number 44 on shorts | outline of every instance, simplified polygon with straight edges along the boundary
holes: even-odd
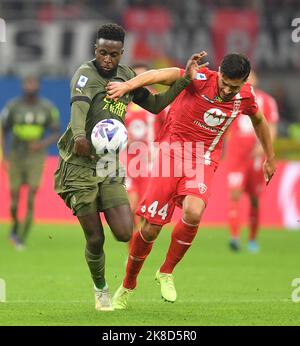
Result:
[[[162,220],[165,220],[167,216],[168,207],[168,203],[165,204],[161,209],[157,211],[158,203],[158,201],[154,201],[148,208],[144,205],[145,206],[142,206],[141,210],[144,214],[146,211],[147,210],[150,214],[150,215],[152,218],[155,217],[156,214],[160,216]]]

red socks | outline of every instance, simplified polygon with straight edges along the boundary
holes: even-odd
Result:
[[[230,234],[231,238],[236,239],[238,239],[240,235],[240,225],[239,214],[239,210],[238,205],[239,207],[239,202],[234,201],[230,201],[228,214],[228,218],[230,230]]]
[[[134,233],[132,238],[131,243],[126,270],[126,275],[123,282],[123,287],[129,289],[133,289],[136,287],[136,283],[137,277],[141,269],[146,258],[151,251],[153,245],[153,241],[151,242],[145,240],[142,235],[141,231]]]
[[[160,270],[161,273],[171,273],[176,265],[183,257],[191,245],[192,242],[197,233],[198,225],[192,225],[187,223],[181,219],[176,225],[172,233],[171,237],[171,241],[167,255],[165,261],[161,267]]]
[[[258,208],[251,208],[250,211],[250,229],[249,240],[255,240],[257,235],[259,222],[259,212]]]

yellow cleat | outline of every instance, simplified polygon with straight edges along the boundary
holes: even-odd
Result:
[[[126,309],[127,307],[129,296],[132,294],[133,290],[131,289],[124,288],[122,284],[117,290],[114,295],[113,298],[113,308],[116,309],[120,310],[122,309]]]
[[[177,295],[176,290],[174,284],[174,279],[172,274],[166,273],[162,273],[158,270],[156,273],[155,278],[157,280],[161,287],[161,295],[164,300],[172,303],[176,301]]]
[[[113,311],[113,308],[109,291],[107,284],[103,289],[99,289],[95,288],[95,309],[98,311]]]

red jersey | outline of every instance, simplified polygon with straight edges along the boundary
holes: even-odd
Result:
[[[130,161],[136,157],[142,157],[142,160],[138,164],[137,169],[141,170],[140,174],[145,175],[151,167],[152,161],[153,160],[150,143],[154,142],[163,124],[166,112],[164,110],[158,114],[153,114],[142,108],[138,105],[131,102],[128,106],[125,119],[125,123],[128,133],[127,160],[127,167],[130,163]],[[125,158],[126,152],[121,154],[120,158],[123,163],[125,163]],[[131,172],[127,172],[128,176],[132,176]],[[133,176],[135,176],[135,172]]]
[[[167,135],[163,139],[167,138],[170,143],[176,142],[180,142],[183,147],[183,142],[191,142],[193,143],[202,142],[204,146],[204,152],[201,156],[201,160],[208,165],[217,165],[220,159],[222,146],[224,139],[224,135],[231,123],[242,113],[253,115],[257,112],[258,108],[254,92],[252,87],[249,83],[245,83],[238,94],[233,97],[229,102],[222,102],[218,97],[218,73],[207,68],[202,68],[198,72],[195,78],[190,84],[175,100],[170,108],[168,117],[173,121],[168,122]],[[196,156],[195,150],[192,157]]]
[[[141,141],[148,144],[154,141],[156,137],[159,132],[161,127],[164,120],[165,112],[163,111],[157,115],[153,114],[142,108],[138,105],[131,102],[128,106],[125,119],[125,125],[127,129],[128,133],[128,143],[135,142],[135,141],[139,142]]]
[[[245,114],[240,115],[231,128],[228,135],[226,145],[227,155],[234,156],[238,156],[243,158],[253,150],[257,142],[257,138],[249,116]],[[275,124],[278,122],[279,118],[278,110],[276,102],[273,97],[269,95],[263,91],[259,89],[255,89],[255,93],[257,98],[257,102],[260,110],[262,111],[266,119],[269,124]]]

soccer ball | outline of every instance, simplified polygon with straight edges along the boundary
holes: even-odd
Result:
[[[127,131],[124,125],[119,121],[115,119],[104,119],[97,123],[94,127],[92,131],[91,138],[92,143],[95,149],[97,154],[101,154],[118,152],[123,150],[126,148],[128,137]]]

